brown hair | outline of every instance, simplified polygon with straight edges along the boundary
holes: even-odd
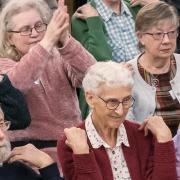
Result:
[[[176,25],[177,29],[179,25],[179,19],[178,14],[176,8],[164,2],[160,1],[158,2],[150,3],[143,7],[138,13],[136,17],[135,26],[136,33],[137,32],[145,32],[154,26],[155,26],[162,20],[171,20],[172,24]],[[142,44],[139,41],[138,47],[139,45],[139,49],[143,51],[144,48]]]

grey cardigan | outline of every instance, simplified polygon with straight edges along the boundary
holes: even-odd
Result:
[[[138,58],[140,55],[137,56],[137,57],[132,60],[131,59],[128,63],[132,64],[134,71],[134,81],[133,96],[135,100],[135,102],[132,108],[131,107],[126,117],[126,119],[133,120],[135,120],[139,122],[143,122],[143,121],[146,117],[154,115],[156,104],[155,102],[156,88],[151,86],[144,81],[140,74],[137,66],[137,62]],[[171,93],[174,98],[178,98],[177,99],[180,103],[180,54],[174,54],[175,59],[177,68],[176,74],[174,78],[170,82],[172,90]]]

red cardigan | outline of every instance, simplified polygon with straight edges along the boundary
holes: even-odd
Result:
[[[143,131],[138,130],[139,125],[125,120],[124,124],[126,129],[130,147],[127,147],[122,144],[122,148],[129,171],[132,180],[177,180],[176,167],[175,151],[174,146],[172,141],[165,143],[159,143],[153,140],[153,136],[149,133],[149,135],[145,137]],[[113,180],[113,176],[111,167],[109,159],[104,147],[101,147],[97,149],[93,149],[89,141],[90,153],[88,154],[77,155],[73,154],[72,150],[65,144],[65,138],[58,142],[58,155],[62,168],[65,180]],[[85,129],[84,123],[79,126],[83,129]]]

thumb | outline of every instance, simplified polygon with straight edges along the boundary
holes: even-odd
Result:
[[[75,12],[74,16],[77,18],[84,20],[87,18],[81,13],[77,12]]]
[[[136,1],[131,3],[131,7],[134,7],[140,5],[140,2]]]

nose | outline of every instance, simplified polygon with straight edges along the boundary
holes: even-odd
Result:
[[[38,36],[40,34],[34,29],[36,28],[32,28],[31,37]]]
[[[164,34],[164,36],[162,40],[162,43],[169,43],[170,41],[168,34]]]
[[[122,116],[124,114],[124,110],[121,102],[119,105],[115,110],[116,113],[120,116]]]

